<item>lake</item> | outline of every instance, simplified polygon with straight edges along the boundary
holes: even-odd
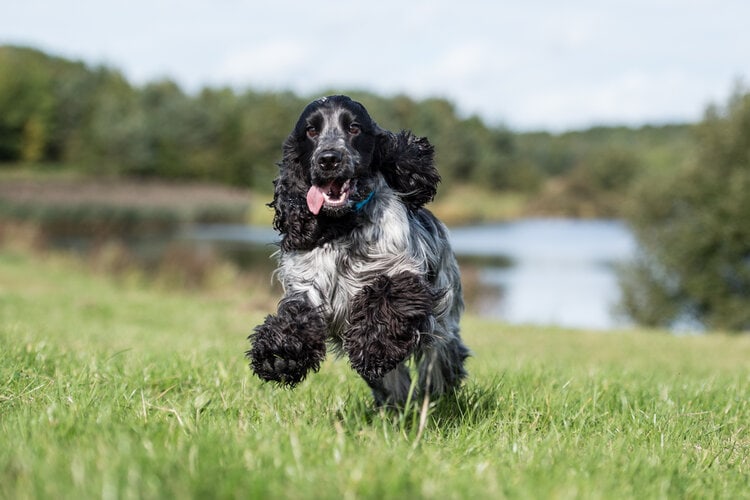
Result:
[[[627,320],[619,317],[615,310],[620,294],[615,267],[633,256],[636,246],[633,236],[622,222],[612,220],[525,219],[511,222],[488,225],[454,228],[450,232],[451,241],[463,270],[476,274],[481,290],[471,294],[471,309],[482,315],[515,324],[554,325],[565,327],[603,330],[629,326]],[[270,244],[278,239],[273,229],[242,226],[215,225],[194,228],[188,235],[190,239],[256,246]]]
[[[503,257],[510,261],[509,266],[484,266],[479,274],[480,282],[499,293],[475,304],[481,314],[515,324],[556,325],[565,327],[591,329],[610,329],[629,325],[628,321],[618,315],[615,310],[621,296],[616,273],[616,265],[627,261],[635,254],[636,242],[628,229],[622,222],[610,220],[527,219],[502,224],[452,229],[451,236],[456,254],[462,257]]]

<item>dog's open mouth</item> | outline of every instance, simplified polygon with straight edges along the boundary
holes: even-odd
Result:
[[[324,206],[328,208],[338,208],[346,205],[349,199],[351,179],[343,181],[336,180],[331,182],[324,186],[319,186],[313,185],[309,190],[307,194],[307,204],[309,209],[313,214],[317,215]]]

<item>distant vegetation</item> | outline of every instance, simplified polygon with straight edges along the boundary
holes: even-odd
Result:
[[[7,178],[0,181],[0,219],[32,223],[46,239],[57,240],[72,237],[92,238],[99,241],[115,238],[129,238],[175,234],[182,224],[222,222],[240,223],[245,220],[251,198],[247,190],[209,185],[191,185],[160,182],[136,182],[121,180],[65,179],[52,178],[44,180]]]
[[[118,71],[107,67],[92,67],[24,47],[0,46],[0,168],[75,169],[86,174],[210,181],[268,192],[280,157],[280,145],[303,107],[313,96],[208,87],[191,95],[169,80],[156,81],[137,88]],[[515,133],[502,126],[489,125],[476,116],[462,117],[451,102],[443,99],[414,100],[404,95],[385,97],[352,90],[348,93],[364,103],[381,125],[390,129],[406,128],[430,138],[437,146],[439,166],[444,182],[440,193],[449,195],[451,190],[467,185],[492,193],[514,193],[529,201],[524,213],[581,216],[619,216],[623,201],[635,179],[650,171],[668,172],[680,168],[692,154],[690,125],[669,125],[636,129],[617,127],[556,134],[544,133]]]
[[[461,116],[451,102],[443,99],[415,100],[403,95],[385,97],[359,91],[346,92],[364,103],[383,128],[407,129],[430,138],[436,146],[440,172],[444,181],[435,207],[441,217],[453,224],[532,215],[624,218],[633,228],[642,252],[637,262],[623,273],[624,311],[641,323],[657,325],[688,321],[727,330],[750,330],[750,158],[750,94],[739,87],[725,107],[710,107],[701,123],[640,127],[600,127],[557,134],[545,132],[514,132],[502,126],[487,124],[476,116]],[[117,69],[89,66],[28,48],[0,46],[0,180],[5,170],[49,177],[50,173],[75,171],[78,176],[220,183],[259,192],[263,200],[271,188],[282,143],[304,105],[315,96],[209,87],[190,95],[169,79],[134,87]],[[8,214],[20,209],[8,196],[0,197],[0,211]],[[114,220],[133,219],[130,213],[118,211]]]
[[[623,277],[624,305],[629,315],[645,325],[667,325],[677,322],[697,322],[711,329],[750,330],[750,94],[738,89],[725,107],[712,107],[707,111],[705,120],[697,127],[695,156],[688,167],[670,176],[651,176],[637,187],[627,217],[640,244],[641,255]]]

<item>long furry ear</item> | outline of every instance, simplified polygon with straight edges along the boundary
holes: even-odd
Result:
[[[409,131],[404,130],[396,134],[383,130],[379,136],[380,170],[389,186],[401,195],[405,203],[412,209],[417,209],[432,201],[437,191],[437,186],[440,181],[440,176],[434,164],[434,148],[425,137],[416,137]]]
[[[307,183],[301,161],[297,138],[291,134],[283,144],[283,157],[279,165],[279,175],[274,181],[274,195],[273,200],[269,205],[274,211],[273,227],[282,235],[281,247],[286,250],[296,249],[308,245],[317,228],[317,223],[307,207],[305,198],[306,194]]]

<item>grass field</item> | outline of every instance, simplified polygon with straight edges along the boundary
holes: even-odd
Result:
[[[590,333],[549,329],[510,327],[467,317],[463,323],[464,335],[475,354],[469,363],[470,377],[459,394],[399,414],[372,410],[367,389],[343,360],[330,360],[294,392],[263,384],[252,376],[243,358],[248,333],[263,317],[252,290],[229,286],[203,292],[174,292],[93,273],[78,262],[54,255],[33,260],[23,252],[0,249],[0,498],[15,498],[750,498],[750,338],[719,335],[680,338],[657,332]]]

